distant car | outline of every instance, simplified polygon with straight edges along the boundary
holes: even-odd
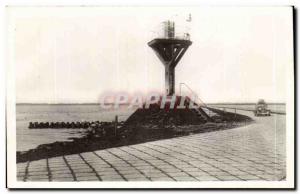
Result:
[[[261,98],[255,106],[255,108],[254,112],[255,116],[269,116],[271,115],[271,111],[267,108],[267,103],[262,99]]]

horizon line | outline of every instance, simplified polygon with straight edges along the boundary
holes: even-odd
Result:
[[[16,105],[99,105],[102,103],[34,103],[23,102],[19,103],[16,103]],[[258,102],[207,102],[209,103],[204,103],[207,104],[255,104]],[[270,102],[268,103],[267,101],[267,104],[286,104],[286,102]],[[122,105],[127,105],[131,103],[121,103],[123,104],[119,104]],[[115,104],[113,103],[106,103],[109,104]]]

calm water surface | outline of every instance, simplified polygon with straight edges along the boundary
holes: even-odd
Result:
[[[29,122],[64,122],[99,121],[113,121],[116,114],[119,116],[119,121],[125,120],[131,115],[134,110],[129,110],[124,107],[120,110],[104,110],[98,105],[17,105],[16,108],[17,144],[17,151],[24,151],[35,148],[39,145],[48,143],[52,143],[56,141],[70,141],[69,138],[76,137],[80,137],[84,134],[80,133],[83,132],[87,129],[28,129]]]

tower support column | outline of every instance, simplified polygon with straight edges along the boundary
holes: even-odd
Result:
[[[179,62],[188,48],[192,43],[190,40],[178,39],[173,39],[169,38],[171,39],[154,39],[147,44],[155,51],[155,53],[159,59],[165,67],[165,92],[167,96],[171,96],[175,94],[175,68],[176,66]]]
[[[173,66],[169,65],[165,65],[165,89],[166,95],[171,96],[175,93],[175,68]]]

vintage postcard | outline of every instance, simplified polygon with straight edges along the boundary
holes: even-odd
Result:
[[[6,6],[7,40],[7,99],[7,188],[19,188],[172,188],[281,188],[294,189],[294,131],[294,47],[293,26],[294,10],[292,6],[273,7],[174,7],[86,6]]]

